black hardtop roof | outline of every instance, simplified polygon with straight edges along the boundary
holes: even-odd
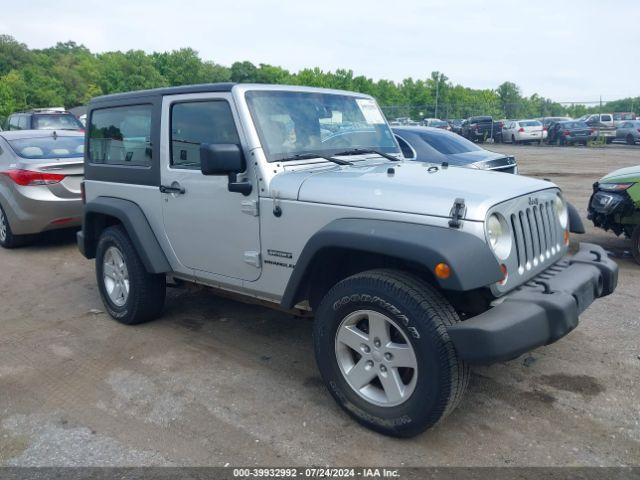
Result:
[[[131,100],[141,98],[156,97],[168,95],[194,93],[217,92],[229,92],[236,83],[219,83],[201,84],[159,88],[112,94],[96,97],[91,100],[91,104],[115,101]]]

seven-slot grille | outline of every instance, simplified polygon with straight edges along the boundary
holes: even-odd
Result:
[[[521,274],[546,261],[560,251],[563,240],[563,235],[556,214],[553,200],[546,200],[512,213],[510,219],[513,234],[519,273]]]

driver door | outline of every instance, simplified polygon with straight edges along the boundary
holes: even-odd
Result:
[[[248,196],[228,191],[229,178],[225,175],[204,176],[200,169],[200,147],[201,143],[214,144],[243,144],[243,133],[238,127],[237,114],[230,93],[208,93],[164,97],[163,103],[163,139],[161,180],[163,217],[167,238],[178,260],[183,266],[194,270],[196,276],[211,278],[211,274],[249,281],[255,281],[260,274],[259,220],[256,209],[249,208],[257,199],[257,188]],[[247,178],[247,171],[238,176]]]

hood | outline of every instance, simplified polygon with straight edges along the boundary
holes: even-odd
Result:
[[[601,179],[600,178],[599,183],[617,183],[636,182],[640,182],[640,165],[636,166],[628,167],[616,170],[606,175]]]
[[[433,216],[449,217],[455,199],[464,198],[467,208],[466,220],[484,221],[488,209],[492,206],[515,197],[555,187],[552,183],[527,177],[496,172],[458,167],[440,168],[434,169],[434,165],[418,162],[402,161],[378,163],[362,162],[352,166],[327,166],[299,171],[286,171],[275,176],[272,180],[270,190],[280,198],[308,202],[339,205]],[[387,173],[392,168],[396,173]]]
[[[462,153],[446,155],[446,160],[452,165],[467,165],[480,162],[495,160],[509,157],[507,155],[486,150],[476,150]]]

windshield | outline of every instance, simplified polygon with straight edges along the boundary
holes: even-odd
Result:
[[[386,153],[399,153],[399,149],[381,111],[373,100],[346,95],[309,92],[269,91],[251,91],[246,94],[247,102],[267,157],[270,162],[290,159],[296,155],[315,153],[331,155],[353,149],[376,150]]]
[[[453,154],[467,153],[474,151],[483,150],[472,142],[458,135],[454,134],[429,132],[422,132],[418,135],[428,144],[439,152],[446,155]]]
[[[39,114],[33,116],[33,129],[40,129],[63,130],[79,130],[84,129],[82,125],[73,115],[67,114]]]
[[[438,127],[443,126],[447,126],[448,124],[447,122],[438,120],[436,120],[430,122],[430,126]]]
[[[7,141],[16,154],[21,157],[27,159],[46,159],[61,158],[82,157],[84,153],[84,136],[75,136],[71,137],[65,136],[50,137],[24,138]]]

